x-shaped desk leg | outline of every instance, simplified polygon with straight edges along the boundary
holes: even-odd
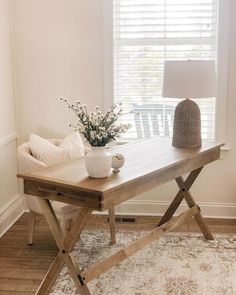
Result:
[[[65,236],[61,228],[57,218],[49,200],[45,200],[41,198],[38,198],[46,219],[59,249],[59,252],[54,260],[54,261],[42,283],[39,288],[36,294],[39,295],[44,295],[49,294],[50,290],[52,286],[59,274],[65,263],[73,280],[78,290],[80,295],[89,295],[91,294],[87,286],[84,282],[81,276],[81,271],[77,267],[74,261],[72,254],[70,253],[73,249],[76,242],[85,226],[89,216],[92,214],[92,210],[86,208],[82,208],[77,219],[74,223],[70,231]]]
[[[162,225],[171,219],[174,214],[183,200],[184,198],[187,203],[190,208],[191,208],[196,205],[196,203],[193,198],[189,190],[198,176],[201,171],[203,167],[201,167],[191,172],[187,178],[185,182],[182,177],[179,177],[175,179],[180,189],[169,207],[159,223],[158,226]],[[213,240],[214,238],[206,223],[205,223],[202,215],[200,211],[198,214],[194,216],[195,219],[204,237],[209,240]]]
[[[83,273],[78,269],[70,252],[71,252],[83,229],[93,210],[82,208],[78,218],[74,224],[68,234],[64,235],[58,221],[54,211],[49,200],[38,198],[46,219],[59,249],[59,252],[45,278],[36,294],[39,295],[47,295],[65,263],[73,280],[78,290],[80,295],[91,295],[91,294],[83,277],[87,277],[87,282],[90,274],[90,279],[97,276],[96,271],[94,276],[94,270],[98,271],[98,266],[95,266]],[[184,198],[191,209],[190,209],[178,217],[179,219],[184,220],[189,214],[193,215],[197,223],[205,238],[210,240],[214,239],[208,227],[204,221],[202,215],[193,198],[189,190],[202,169],[202,167],[191,172],[185,182],[181,176],[175,179],[180,189],[178,193],[164,215],[159,224],[160,230],[155,231],[155,235],[162,236],[161,232],[164,232],[168,226],[168,222],[172,217],[183,200]],[[151,237],[145,237],[145,243],[142,241],[136,241],[135,245],[128,246],[128,252],[121,252],[116,254],[104,261],[100,263],[106,265],[105,270],[111,267],[109,266],[118,264],[124,257],[129,256],[127,253],[136,252],[138,248],[142,249],[140,245],[147,244]],[[104,272],[104,270],[101,271],[99,266],[99,274]],[[120,258],[113,263],[116,257]]]

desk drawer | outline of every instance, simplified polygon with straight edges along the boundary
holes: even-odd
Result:
[[[24,193],[28,194],[46,199],[52,200],[69,204],[74,205],[80,207],[84,207],[101,211],[102,196],[99,194],[92,194],[88,192],[82,191],[75,191],[65,188],[53,185],[40,183],[38,182],[28,180],[24,180]]]

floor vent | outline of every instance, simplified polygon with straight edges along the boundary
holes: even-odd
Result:
[[[135,218],[125,217],[123,219],[122,217],[122,222],[125,223],[135,223],[136,219]]]
[[[136,218],[130,217],[116,217],[115,220],[116,223],[134,223],[136,222]],[[107,222],[109,222],[109,218],[108,217]]]

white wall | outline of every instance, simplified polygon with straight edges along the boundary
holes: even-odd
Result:
[[[74,99],[81,99],[87,101],[90,107],[101,101],[103,92],[102,73],[102,45],[101,16],[101,0],[49,0],[15,0],[14,4],[16,73],[16,91],[19,104],[19,118],[21,134],[21,141],[26,140],[31,132],[50,137],[61,136],[70,130],[67,125],[68,121],[72,118],[71,114],[58,99],[62,96]]]
[[[10,0],[0,0],[0,76],[0,237],[6,228],[5,224],[10,225],[18,216],[19,212],[15,205],[20,204],[18,197],[18,188],[16,176],[17,171],[16,162],[16,134],[15,109],[13,93],[12,55],[11,40],[10,25],[11,21],[10,12]]]
[[[58,97],[63,96],[74,99],[80,98],[91,107],[97,104],[103,104],[103,74],[102,45],[102,0],[20,0],[14,0],[15,36],[16,76],[16,90],[19,107],[19,116],[21,136],[21,141],[26,140],[31,132],[35,132],[43,136],[51,137],[65,135],[68,131],[67,122],[73,118],[72,114],[68,111],[58,101]],[[193,189],[195,195],[208,215],[236,217],[236,134],[235,130],[236,122],[236,34],[236,18],[232,17],[230,40],[228,99],[227,141],[230,145],[230,151],[224,152],[223,159],[205,168]],[[162,212],[177,189],[176,185],[172,183],[138,197],[120,208],[121,212],[148,213]],[[236,15],[236,1],[232,1],[232,15]]]

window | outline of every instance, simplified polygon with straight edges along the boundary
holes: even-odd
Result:
[[[114,33],[113,37],[114,89],[115,103],[121,102],[126,113],[132,110],[135,114],[124,115],[122,120],[132,124],[132,129],[123,137],[131,139],[147,137],[155,135],[166,136],[172,136],[173,115],[175,107],[180,100],[161,97],[162,89],[164,60],[201,59],[217,59],[218,0],[113,0],[113,13]],[[202,120],[202,139],[213,140],[215,136],[215,129],[216,107],[215,98],[197,99],[201,110]]]

